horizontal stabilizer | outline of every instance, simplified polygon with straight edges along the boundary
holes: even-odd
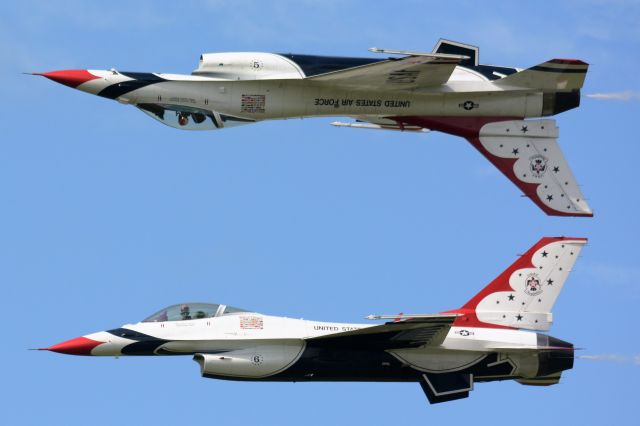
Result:
[[[547,386],[554,385],[559,383],[561,377],[561,373],[557,373],[549,375],[530,378],[526,378],[516,379],[517,382],[523,385],[532,386]]]
[[[554,59],[494,81],[496,85],[513,88],[519,88],[568,91],[573,90],[579,90],[583,85],[589,65],[583,61],[572,59]]]

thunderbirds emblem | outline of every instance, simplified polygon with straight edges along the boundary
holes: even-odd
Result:
[[[538,274],[532,273],[527,276],[525,283],[525,292],[527,295],[534,296],[540,294],[542,291],[542,287],[540,284],[540,280]]]
[[[540,178],[543,176],[547,169],[547,158],[542,155],[536,155],[531,157],[530,158],[530,170],[535,178]]]

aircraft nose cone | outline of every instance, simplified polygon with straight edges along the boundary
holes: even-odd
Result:
[[[84,337],[79,337],[52,346],[47,348],[43,348],[40,350],[46,350],[55,352],[60,353],[74,355],[91,355],[91,350],[104,342],[97,341]]]
[[[70,87],[75,88],[84,83],[92,80],[100,78],[100,77],[93,74],[86,70],[62,70],[58,71],[54,71],[42,73],[35,73],[35,75],[43,76],[58,83],[63,84]]]

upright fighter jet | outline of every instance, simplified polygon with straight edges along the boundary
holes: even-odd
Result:
[[[429,401],[439,403],[468,397],[475,383],[511,379],[525,385],[547,386],[558,383],[562,372],[573,367],[574,349],[572,344],[538,332],[548,330],[552,323],[552,308],[586,240],[582,238],[548,237],[542,239],[488,285],[460,308],[437,314],[371,315],[370,320],[392,320],[378,325],[308,321],[266,315],[221,304],[189,303],[177,304],[161,310],[141,322],[87,335],[41,349],[72,355],[112,356],[131,355],[192,355],[204,377],[233,380],[270,381],[358,381],[419,382]]]
[[[371,48],[372,52],[393,56],[382,58],[336,57],[255,52],[208,53],[201,55],[199,65],[190,75],[104,70],[68,70],[37,73],[59,83],[93,94],[135,106],[154,119],[175,128],[191,130],[210,130],[236,126],[265,120],[321,116],[346,116],[356,119],[353,123],[334,122],[335,126],[403,131],[436,130],[465,138],[547,214],[558,216],[592,216],[592,212],[584,198],[556,142],[559,134],[555,119],[525,120],[554,115],[579,106],[580,93],[588,68],[585,62],[573,59],[553,59],[524,70],[515,68],[479,64],[478,47],[441,39],[430,53]]]

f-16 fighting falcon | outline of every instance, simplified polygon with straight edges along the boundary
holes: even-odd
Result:
[[[114,356],[131,355],[192,355],[204,377],[221,379],[263,381],[352,381],[419,382],[430,403],[438,403],[467,397],[477,382],[513,379],[524,385],[548,386],[558,383],[562,372],[573,367],[574,349],[572,344],[538,332],[548,330],[552,323],[552,308],[586,240],[582,238],[546,237],[539,241],[489,284],[460,308],[437,314],[370,315],[368,319],[389,321],[379,325],[321,322],[266,315],[222,304],[184,303],[165,308],[138,323],[86,335],[42,349],[72,355]]]
[[[531,118],[551,116],[577,107],[589,64],[575,59],[553,59],[525,70],[515,68],[479,64],[478,47],[440,39],[431,53],[413,52],[372,48],[372,52],[395,56],[379,58],[334,57],[253,52],[208,53],[201,55],[199,65],[190,75],[96,70],[70,70],[36,73],[59,83],[93,94],[135,106],[154,119],[175,128],[193,130],[213,130],[273,119],[331,116],[346,116],[356,119],[353,123],[333,122],[334,126],[403,131],[440,131],[465,138],[547,214],[559,216],[592,216],[592,212],[584,198],[556,142],[559,132],[554,119],[525,120]]]

